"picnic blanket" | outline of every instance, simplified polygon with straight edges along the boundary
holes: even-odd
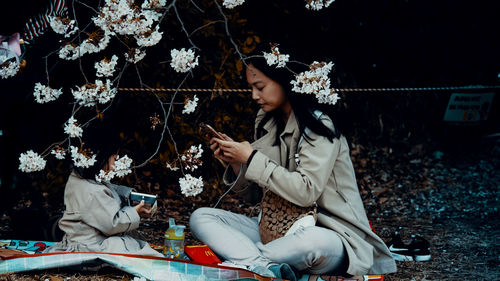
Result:
[[[244,269],[217,265],[203,264],[197,262],[157,257],[112,253],[75,252],[53,253],[40,253],[47,247],[51,246],[54,242],[11,240],[0,240],[0,248],[18,250],[25,253],[0,259],[0,274],[38,270],[44,270],[53,268],[70,267],[85,270],[85,268],[95,268],[100,265],[108,265],[148,280],[185,280],[189,281],[236,280],[256,280],[263,281],[282,280],[276,278],[264,277]],[[383,281],[383,276],[366,275],[348,278],[333,276],[303,275],[299,281],[320,281],[324,280],[339,281]]]

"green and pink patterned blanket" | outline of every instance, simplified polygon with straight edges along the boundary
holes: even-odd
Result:
[[[0,249],[10,249],[25,252],[12,256],[0,258],[0,274],[41,270],[66,267],[84,270],[90,268],[94,268],[104,265],[111,266],[147,280],[185,280],[189,281],[218,280],[281,280],[273,278],[263,277],[245,269],[197,263],[196,262],[147,256],[110,253],[40,253],[47,247],[51,246],[55,242],[11,240],[0,240]],[[361,281],[365,280],[376,281],[383,280],[383,276],[375,276],[371,275],[348,278],[329,276],[303,275],[299,281],[344,280]]]
[[[21,272],[65,267],[78,268],[83,270],[87,267],[95,268],[101,264],[106,264],[147,280],[262,280],[271,280],[271,278],[265,278],[244,269],[195,263],[195,262],[170,259],[146,256],[108,253],[41,253],[45,248],[55,244],[52,242],[12,240],[0,240],[0,248],[19,250],[25,253],[1,259],[0,262],[0,274],[5,273]]]

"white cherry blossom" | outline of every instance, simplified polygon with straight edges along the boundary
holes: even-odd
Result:
[[[34,88],[34,92],[33,94],[35,98],[36,101],[41,104],[56,100],[62,93],[62,89],[53,89],[48,86],[43,85],[40,83],[36,83]]]
[[[317,99],[319,103],[329,104],[334,105],[337,103],[340,98],[338,94],[332,89],[323,89],[325,90],[321,90],[316,96]]]
[[[162,14],[157,12],[153,9],[159,8],[165,5],[166,1],[147,1],[142,4],[142,9],[135,5],[134,1],[126,0],[106,0],[104,5],[101,9],[99,15],[93,18],[92,19],[95,25],[111,35],[138,35],[146,33],[151,30],[151,27],[155,21],[158,21]]]
[[[65,39],[69,37],[73,34],[78,31],[78,27],[76,26],[75,25],[75,20],[71,20],[67,18],[64,18],[52,16],[53,17],[49,17],[49,23],[51,27],[56,33],[64,35]]]
[[[276,65],[277,68],[284,67],[289,60],[289,55],[287,54],[281,54],[278,47],[275,46],[271,48],[271,53],[269,53],[263,52],[264,56],[268,65],[271,66],[276,64],[277,66]]]
[[[191,196],[195,196],[199,194],[203,191],[203,180],[201,176],[198,178],[194,177],[190,174],[186,174],[185,177],[179,179],[180,189],[181,187],[181,193],[185,195],[186,197]]]
[[[158,25],[155,30],[156,31],[151,32],[143,33],[145,34],[137,35],[135,36],[137,43],[138,46],[147,47],[153,46],[157,44],[158,44],[162,37],[163,32],[159,32],[158,29]]]
[[[107,172],[101,169],[99,172],[100,173],[96,175],[95,178],[97,182],[108,182],[114,177],[114,173],[111,171],[109,171]]]
[[[20,163],[19,168],[22,172],[31,172],[40,171],[44,169],[46,165],[46,160],[45,160],[40,156],[36,153],[31,150],[29,150],[26,152],[21,154],[19,158]]]
[[[166,168],[172,171],[176,171],[179,170],[179,167],[174,166],[167,162],[166,163]]]
[[[132,163],[132,159],[131,159],[126,155],[120,158],[118,155],[114,163],[109,171],[105,171],[101,169],[98,175],[96,175],[96,181],[100,182],[103,181],[109,181],[115,177],[122,177],[126,175],[131,173],[132,171],[130,168]]]
[[[122,177],[128,174],[132,173],[132,171],[130,168],[133,161],[126,155],[122,156],[124,157],[117,157],[115,161],[114,165],[112,168],[118,177]]]
[[[84,106],[89,107],[96,105],[96,103],[104,104],[108,102],[115,97],[117,90],[116,88],[112,88],[111,80],[106,79],[106,83],[100,80],[96,80],[94,84],[86,84],[80,87],[76,85],[77,89],[71,89],[72,93],[76,100],[79,104]]]
[[[111,59],[104,59],[99,62],[96,62],[94,66],[96,70],[96,76],[99,77],[108,77],[112,76],[115,70],[115,68],[117,64],[118,57],[114,54]]]
[[[57,147],[51,151],[51,155],[52,154],[54,155],[56,159],[62,160],[65,159],[66,151],[65,149],[58,147]]]
[[[105,49],[108,45],[110,41],[110,37],[108,33],[106,33],[103,35],[97,32],[93,32],[88,38],[83,41],[79,47],[80,51],[80,56],[83,56],[84,54],[97,53]]]
[[[203,152],[202,145],[200,144],[197,146],[192,145],[188,151],[193,157],[193,158],[197,159],[201,158]]]
[[[181,160],[183,161],[185,168],[191,171],[193,171],[200,167],[203,163],[200,158],[201,158],[203,151],[201,144],[197,146],[191,146],[188,151],[182,155],[181,156]]]
[[[198,60],[199,56],[195,56],[195,55],[194,51],[190,49],[186,51],[184,47],[180,50],[174,49],[171,50],[171,54],[172,60],[170,64],[172,68],[176,71],[180,73],[184,73],[191,70],[192,69],[196,66],[198,65]]]
[[[67,44],[59,50],[59,56],[61,59],[70,60],[74,60],[80,57],[80,51],[79,47],[73,44]]]
[[[4,79],[6,79],[16,75],[20,69],[19,64],[18,62],[13,61],[9,61],[9,59],[5,56],[0,56],[0,76]]]
[[[130,62],[135,63],[139,62],[141,60],[145,57],[146,53],[144,50],[135,49],[128,53],[125,53],[125,59]]]
[[[334,1],[335,0],[307,0],[306,7],[307,8],[311,10],[321,10],[321,9],[329,7]]]
[[[330,79],[328,76],[333,66],[332,62],[327,63],[314,61],[310,66],[310,70],[300,73],[295,76],[295,79],[290,82],[293,86],[292,90],[298,93],[310,94],[314,94],[320,103],[334,104],[339,100],[338,94],[333,91],[330,87]]]
[[[79,127],[77,121],[72,115],[67,122],[65,124],[64,128],[64,132],[70,136],[71,137],[76,137],[80,138],[82,136],[83,130],[80,126]]]
[[[182,112],[184,114],[189,114],[195,111],[199,99],[198,98],[195,94],[192,100],[186,99],[188,100],[186,100],[184,108]]]
[[[224,0],[222,5],[227,8],[230,9],[231,9],[244,3],[246,1],[244,0]]]
[[[78,148],[73,146],[70,146],[71,158],[72,156],[73,164],[77,167],[87,168],[94,165],[96,161],[96,155],[89,156],[82,153],[80,153]]]
[[[75,44],[67,44],[59,50],[59,58],[67,60],[74,60],[79,58],[86,54],[95,53],[99,52],[105,49],[108,45],[111,37],[107,33],[103,35],[97,32],[93,32],[95,33],[90,34],[89,38],[85,39],[79,46]]]
[[[164,7],[166,4],[167,0],[145,0],[141,7],[142,8],[148,8],[155,9]]]

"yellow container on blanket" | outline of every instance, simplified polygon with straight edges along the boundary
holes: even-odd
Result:
[[[175,225],[175,222],[173,218],[169,218],[169,228],[165,231],[164,238],[165,238],[164,243],[163,253],[165,257],[170,258],[178,258],[182,259],[184,255],[184,243],[185,235],[184,231],[185,227],[184,225]]]

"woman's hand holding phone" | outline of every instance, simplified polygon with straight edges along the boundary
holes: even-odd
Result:
[[[210,147],[213,152],[214,150],[214,156],[221,161],[224,161],[228,162],[231,166],[235,175],[239,174],[240,168],[241,163],[232,158],[225,155],[220,143],[222,140],[223,142],[236,143],[234,140],[225,134],[222,134],[222,135],[224,139],[216,138],[215,137],[210,140]]]
[[[227,140],[217,139],[213,139],[217,144],[217,148],[216,153],[220,153],[224,158],[224,160],[230,163],[239,165],[247,162],[254,149],[248,141],[236,142],[231,139]]]
[[[223,139],[232,140],[227,135],[219,132],[214,129],[209,125],[204,123],[200,123],[200,128],[202,132],[206,137],[210,138],[209,142],[210,148],[214,153],[215,158],[219,160],[222,165],[223,165],[226,169],[227,165],[224,161],[229,162],[223,155],[222,151],[218,149],[218,145],[216,141],[214,140],[218,139],[225,140]]]
[[[218,132],[209,125],[201,122],[200,127],[201,129],[206,136],[210,137],[210,149],[214,152],[214,156],[221,161],[229,162],[233,169],[236,174],[239,172],[241,163],[246,163],[249,157],[253,150],[252,146],[247,142],[236,142],[231,138],[225,134]],[[222,164],[226,167],[226,165]]]
[[[225,134],[218,132],[209,125],[204,123],[200,123],[200,127],[203,132],[206,136],[210,137],[210,149],[214,152],[214,156],[226,167],[225,163],[222,161],[228,162],[232,167],[235,174],[239,173],[241,163],[246,163],[253,150],[253,149],[249,142],[246,141],[242,142],[236,142],[231,138]]]
[[[213,152],[214,152],[214,156],[219,159],[223,160],[230,163],[231,161],[232,160],[224,156],[224,154],[220,147],[218,140],[229,141],[233,141],[232,139],[225,134],[222,134],[221,132],[221,137],[212,137],[210,140],[210,147]]]

